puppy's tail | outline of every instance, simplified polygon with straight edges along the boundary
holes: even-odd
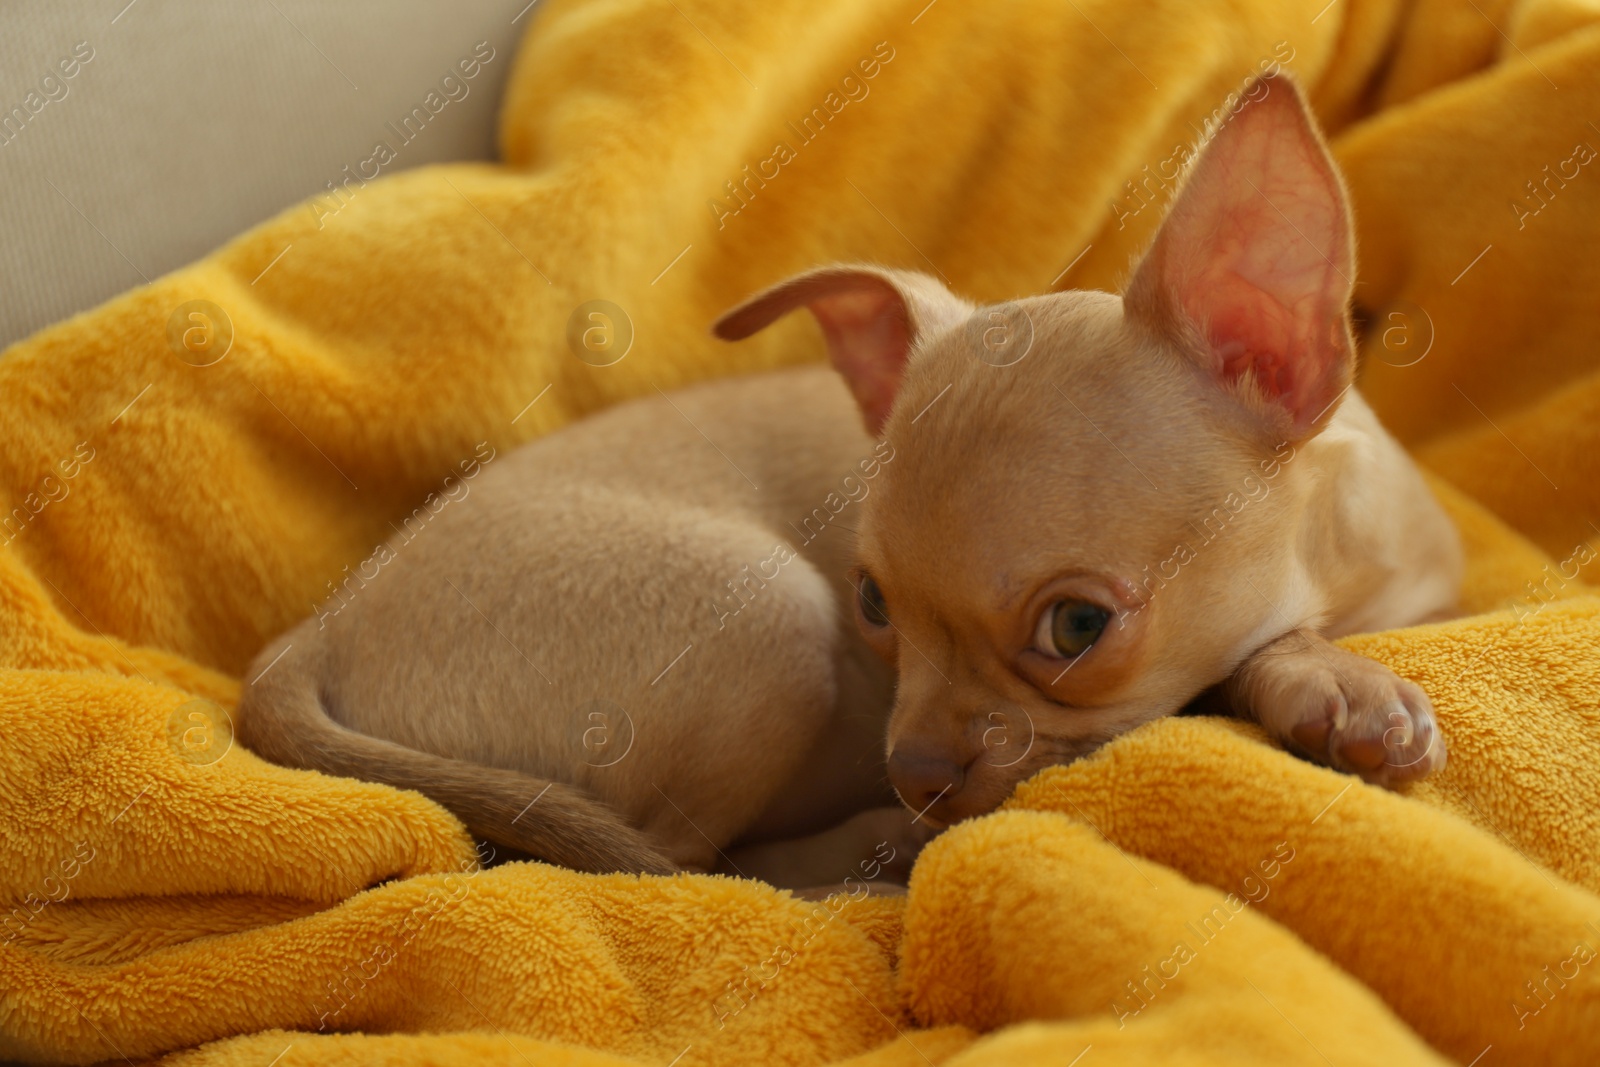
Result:
[[[484,767],[415,750],[345,728],[329,717],[320,697],[316,670],[308,670],[309,661],[276,663],[245,688],[237,713],[236,739],[260,756],[280,765],[366,780],[420,792],[455,814],[474,835],[541,860],[586,872],[671,873],[678,869],[655,849],[644,834],[624,822],[614,811],[575,788],[502,769]]]

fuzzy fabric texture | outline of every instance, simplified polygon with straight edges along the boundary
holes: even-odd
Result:
[[[1600,1049],[1600,566],[1600,169],[1600,12],[1591,0],[1090,0],[1015,0],[550,1],[524,41],[502,114],[503,164],[430,167],[347,185],[257,227],[207,258],[15,345],[0,358],[0,620],[0,1057],[68,1063],[295,1064],[1279,1064],[1594,1063]],[[706,336],[715,315],[753,290],[822,261],[868,260],[941,274],[962,294],[991,301],[1054,288],[1115,288],[1161,215],[1176,160],[1256,72],[1279,63],[1306,84],[1349,180],[1360,230],[1364,392],[1430,470],[1470,549],[1464,619],[1345,641],[1424,685],[1438,708],[1452,759],[1438,778],[1393,795],[1285,755],[1244,724],[1196,718],[1162,720],[1022,786],[1003,811],[947,831],[919,859],[908,898],[803,902],[758,883],[707,876],[597,878],[531,863],[482,870],[459,823],[417,794],[269,766],[231,742],[227,716],[255,650],[305,615],[414,508],[449,506],[442,481],[484,443],[503,450],[622,398],[703,378],[821,358],[820,336],[803,315],[736,347]],[[577,357],[592,300],[610,301],[618,362]]]

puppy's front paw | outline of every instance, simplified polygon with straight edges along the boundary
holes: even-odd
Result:
[[[860,858],[857,877],[872,880],[880,878],[886,882],[904,885],[909,879],[914,863],[922,848],[938,833],[924,822],[917,822],[913,813],[902,807],[886,807],[864,810],[843,824],[856,840],[856,851]]]
[[[1335,670],[1310,674],[1285,695],[1298,702],[1297,721],[1283,740],[1319,763],[1357,774],[1372,783],[1387,786],[1421,778],[1444,767],[1448,755],[1428,697],[1418,686],[1395,675],[1388,668],[1371,661],[1363,661],[1367,666],[1354,670]]]
[[[1382,664],[1334,646],[1317,636],[1292,634],[1260,651],[1243,666],[1231,684],[1250,713],[1287,747],[1319,763],[1360,776],[1368,782],[1390,787],[1426,776],[1444,767],[1448,754],[1429,699],[1419,686],[1400,677]]]

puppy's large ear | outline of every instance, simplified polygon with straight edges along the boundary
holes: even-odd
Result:
[[[1297,88],[1287,77],[1255,79],[1244,94],[1248,102],[1205,145],[1124,295],[1128,313],[1165,334],[1267,419],[1269,431],[1297,441],[1311,436],[1324,424],[1352,379],[1354,360],[1347,310],[1354,275],[1353,238],[1349,211],[1340,178]]]
[[[832,363],[846,381],[860,407],[869,432],[878,436],[891,408],[913,346],[931,334],[964,321],[974,308],[927,275],[881,268],[844,266],[812,270],[774,286],[724,314],[713,326],[714,335],[727,341],[747,337],[803,304],[811,310],[824,332]]]

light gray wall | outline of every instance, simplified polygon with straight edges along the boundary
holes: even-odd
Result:
[[[228,0],[224,3],[201,0],[31,0],[0,5],[0,119],[11,118],[0,139],[0,347],[201,256],[241,231],[321,189],[344,168],[369,158],[378,139],[400,142],[388,129],[440,88],[440,80],[485,41],[495,55],[423,128],[383,173],[437,161],[492,157],[498,104],[517,41],[538,10],[525,0]],[[94,56],[67,79],[58,65],[76,48]]]

